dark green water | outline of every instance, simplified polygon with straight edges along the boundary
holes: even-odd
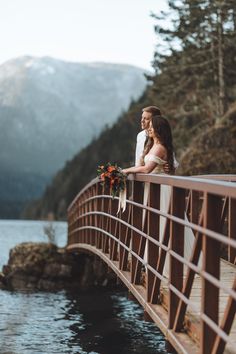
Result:
[[[102,289],[95,289],[89,292],[69,293],[64,291],[56,293],[46,293],[42,292],[30,293],[0,291],[0,354],[47,354],[59,353],[100,354],[129,354],[134,353],[143,354],[166,353],[164,337],[154,324],[143,321],[143,309],[137,304],[127,299],[126,291],[113,292]],[[43,224],[39,222],[0,221],[0,237],[1,251],[0,266],[7,261],[9,249],[14,245],[23,241],[41,241],[46,239],[43,233]],[[66,238],[66,223],[60,223],[55,226],[57,232],[59,245],[64,245]]]

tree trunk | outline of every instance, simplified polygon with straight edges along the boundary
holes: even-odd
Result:
[[[226,110],[225,97],[225,88],[224,71],[224,67],[223,46],[223,18],[222,3],[221,1],[219,6],[218,13],[218,66],[219,86],[219,109],[218,109],[220,118],[223,114],[224,114]]]

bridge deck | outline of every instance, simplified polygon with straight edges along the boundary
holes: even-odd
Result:
[[[186,322],[186,328],[187,332],[192,339],[198,343],[200,342],[201,335],[200,331],[201,331],[199,315],[201,312],[201,298],[202,284],[200,276],[195,276],[191,294],[190,299],[194,304],[197,310],[198,311],[188,308],[185,320]],[[224,260],[221,260],[221,274],[220,278],[223,285],[228,288],[232,285],[235,277],[236,271],[236,267]],[[219,322],[221,323],[227,304],[228,298],[229,297],[221,288],[220,292],[219,313]],[[234,345],[229,343],[226,347],[225,352],[228,353],[236,353],[236,320],[235,320],[232,327],[230,335],[231,340],[235,343]],[[163,303],[162,303],[164,307],[167,311],[168,305],[168,291],[167,286],[163,285],[162,284]]]

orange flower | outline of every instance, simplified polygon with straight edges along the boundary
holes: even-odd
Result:
[[[105,178],[105,173],[102,173],[100,177],[102,181],[103,180],[104,182]]]
[[[113,166],[109,166],[108,168],[108,172],[112,172],[113,171],[117,169]]]

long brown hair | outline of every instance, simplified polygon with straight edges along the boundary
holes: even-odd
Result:
[[[152,116],[151,120],[155,135],[157,136],[160,141],[161,144],[166,148],[167,154],[167,162],[169,166],[169,173],[172,174],[174,173],[174,166],[173,151],[172,134],[170,125],[167,119],[164,117],[160,115],[154,115],[156,116]],[[153,139],[149,138],[145,146],[143,154],[143,161],[146,154],[147,155],[153,145]]]

